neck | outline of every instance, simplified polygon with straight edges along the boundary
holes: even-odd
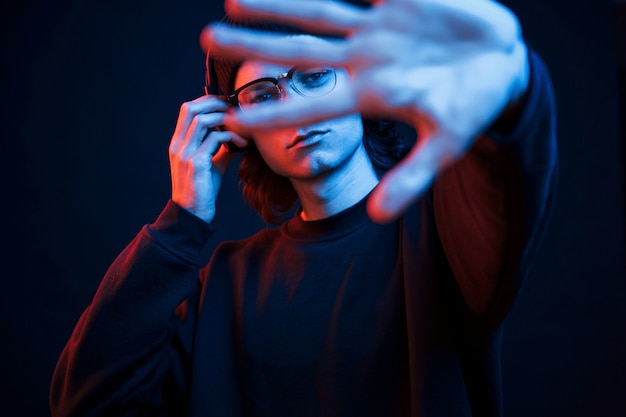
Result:
[[[338,213],[356,204],[369,194],[378,183],[378,178],[364,148],[361,146],[354,158],[350,158],[346,164],[331,171],[312,178],[302,179],[290,179],[299,197],[302,208],[301,217],[305,220],[318,220],[326,218]]]

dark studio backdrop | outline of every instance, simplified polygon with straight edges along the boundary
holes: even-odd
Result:
[[[0,414],[4,416],[48,416],[48,386],[55,363],[78,318],[91,299],[107,267],[144,223],[154,220],[170,194],[167,149],[181,103],[202,95],[204,58],[197,41],[203,25],[222,16],[222,0],[152,1],[106,0],[25,0],[16,5],[2,5],[1,115],[2,225],[0,311],[2,318]],[[619,42],[617,3],[597,0],[512,0],[504,2],[520,16],[528,42],[543,56],[552,74],[559,108],[560,182],[555,212],[539,255],[508,321],[503,359],[506,416],[512,417],[626,416],[626,287],[624,265],[623,141],[620,137],[618,73],[626,42]],[[241,202],[233,169],[224,182],[216,224],[219,230],[207,252],[223,239],[243,237],[261,225],[254,213]]]

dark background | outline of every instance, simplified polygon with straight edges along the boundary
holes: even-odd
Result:
[[[197,41],[203,25],[222,16],[222,1],[131,1],[127,0],[57,1],[29,0],[13,6],[0,6],[2,19],[1,110],[2,227],[0,310],[2,317],[0,415],[48,416],[48,386],[54,365],[82,310],[87,306],[109,264],[144,223],[152,221],[164,205],[170,193],[167,148],[181,103],[202,94],[204,58]],[[624,231],[624,139],[620,135],[620,95],[624,100],[626,53],[624,4],[594,0],[512,0],[505,2],[520,16],[528,42],[543,56],[552,73],[559,109],[560,182],[556,208],[546,238],[522,293],[509,318],[504,342],[505,402],[507,416],[626,416],[626,295]],[[222,190],[215,243],[223,239],[244,237],[261,224],[250,209],[242,205],[232,169]]]

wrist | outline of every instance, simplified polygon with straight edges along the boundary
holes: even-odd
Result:
[[[213,227],[187,210],[183,208],[173,201],[169,200],[166,206],[154,222],[146,226],[148,233],[156,240],[178,252],[185,253],[191,259],[199,256],[199,252],[206,241],[215,231]]]
[[[173,196],[171,200],[173,204],[177,206],[181,210],[186,212],[190,215],[208,224],[212,222],[215,215],[215,208],[213,204],[209,207],[199,207],[190,203],[187,203]]]
[[[528,93],[530,82],[530,64],[528,54],[528,50],[525,44],[521,40],[512,53],[518,55],[521,62],[519,67],[520,69],[512,85],[510,96],[504,108],[492,125],[492,129],[502,133],[510,132],[516,125],[524,107]]]

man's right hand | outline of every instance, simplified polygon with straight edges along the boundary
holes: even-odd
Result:
[[[169,154],[172,184],[172,200],[177,204],[208,223],[212,221],[215,215],[215,203],[223,175],[228,164],[234,155],[227,152],[226,147],[220,145],[230,142],[239,147],[245,147],[249,141],[231,131],[224,131],[214,130],[223,124],[225,112],[229,109],[229,105],[218,97],[214,96],[202,96],[192,101],[183,103],[181,107],[175,131],[171,140],[169,148]]]

